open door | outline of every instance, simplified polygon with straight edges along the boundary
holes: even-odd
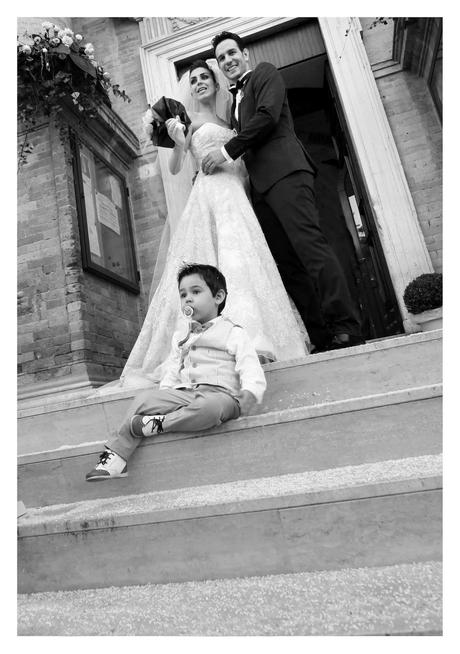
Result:
[[[351,141],[330,70],[326,63],[325,72],[325,89],[328,96],[328,107],[332,138],[340,172],[337,189],[345,222],[352,238],[357,264],[357,286],[368,338],[378,338],[404,332],[402,320],[388,269],[375,225],[372,211],[365,189],[365,184],[351,146]]]
[[[352,296],[361,315],[364,339],[371,340],[404,332],[401,317],[383,253],[373,222],[372,213],[365,192],[365,187],[357,166],[328,68],[327,56],[323,55],[280,69],[287,84],[289,101],[297,134],[313,158],[318,167],[318,174],[315,183],[316,198],[322,229],[338,258],[345,275]]]

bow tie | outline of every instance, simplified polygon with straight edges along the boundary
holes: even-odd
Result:
[[[250,77],[250,73],[248,73],[237,81],[236,84],[229,87],[229,91],[235,96],[240,89],[242,89]]]
[[[202,324],[197,321],[193,321],[191,322],[190,331],[192,333],[200,333],[204,331],[205,331],[211,327],[213,323],[209,322]]]

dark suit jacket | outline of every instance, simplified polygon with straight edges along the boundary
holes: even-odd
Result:
[[[267,62],[261,62],[253,71],[243,90],[243,97],[239,105],[239,115],[238,134],[225,145],[226,150],[233,160],[243,155],[251,182],[258,192],[263,193],[279,180],[294,171],[303,170],[316,174],[317,169],[313,161],[294,132],[293,121],[288,104],[286,89],[281,74],[273,65]]]

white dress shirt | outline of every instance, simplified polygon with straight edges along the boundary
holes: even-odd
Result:
[[[234,114],[237,121],[239,117],[239,106],[242,98],[244,94],[244,87],[237,90]],[[224,146],[222,146],[221,151],[223,155],[228,162],[233,162],[232,158],[228,154]],[[243,80],[252,70],[248,70],[240,77],[238,81]]]
[[[239,388],[228,389],[235,395],[240,391],[244,390],[251,391],[259,404],[262,400],[266,387],[265,376],[254,347],[245,330],[239,326],[234,324],[225,343],[226,352],[235,360],[227,362],[239,379]],[[197,333],[191,333],[182,347],[177,344],[184,338],[182,332],[176,332],[173,337],[170,355],[164,365],[164,372],[159,388],[194,388],[198,385],[193,383],[190,377],[191,367],[188,360],[193,352],[194,358],[198,355],[194,344],[204,333],[211,337],[212,331]],[[229,319],[219,316],[209,322],[212,324]],[[215,363],[215,360],[205,361],[203,365]],[[202,347],[203,352],[202,356],[206,357],[206,348]],[[194,367],[194,372],[200,372]]]

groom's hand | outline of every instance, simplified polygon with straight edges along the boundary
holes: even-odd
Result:
[[[202,161],[202,171],[206,174],[210,174],[214,172],[215,168],[219,166],[226,161],[226,160],[220,149],[217,149],[207,154]]]

